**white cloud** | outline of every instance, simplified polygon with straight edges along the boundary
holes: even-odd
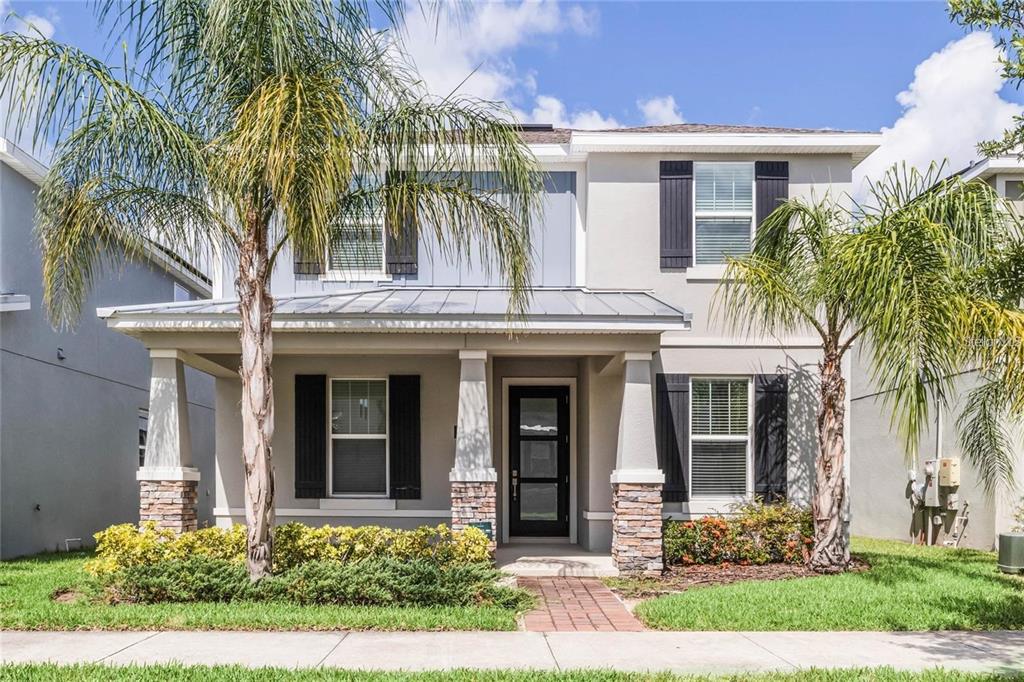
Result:
[[[578,5],[573,5],[568,8],[566,15],[569,24],[576,33],[588,36],[592,36],[598,34],[600,19],[600,14],[596,8],[586,9]]]
[[[415,9],[410,11],[406,20],[404,48],[430,92],[444,96],[455,91],[489,100],[506,102],[518,119],[581,128],[608,128],[620,125],[614,118],[593,110],[568,111],[566,105],[555,96],[538,94],[537,74],[519,71],[510,54],[522,46],[544,41],[553,42],[558,35],[569,33],[590,36],[598,31],[600,18],[598,9],[560,3],[553,0],[523,0],[519,2],[487,2],[472,4],[462,16],[447,16],[438,21]]]
[[[994,38],[987,32],[976,32],[948,44],[919,64],[909,87],[896,96],[905,111],[892,127],[882,128],[882,146],[859,166],[854,177],[854,187],[862,193],[864,178],[877,178],[893,164],[904,160],[924,171],[932,161],[948,160],[947,171],[958,170],[977,157],[976,144],[981,141],[997,137],[1012,123],[1013,116],[1021,113],[1024,108],[1001,98],[999,93],[1003,85],[998,59],[1000,52]]]
[[[594,110],[587,110],[568,113],[565,104],[557,98],[549,95],[538,95],[536,99],[536,106],[529,112],[523,112],[522,119],[530,121],[548,123],[560,128],[593,129],[604,129],[620,127],[619,123],[612,117],[607,117]]]
[[[683,123],[684,119],[679,111],[675,100],[672,95],[661,97],[653,97],[649,99],[637,101],[637,106],[644,119],[644,123],[648,125],[667,125]]]
[[[59,19],[57,13],[52,8],[48,10],[48,17],[44,17],[34,13],[30,13],[17,16],[8,16],[12,10],[7,0],[0,0],[0,20],[3,30],[37,37],[40,33],[44,38],[52,38],[55,32],[57,23]]]

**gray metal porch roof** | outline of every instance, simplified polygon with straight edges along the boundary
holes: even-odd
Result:
[[[277,297],[275,301],[275,327],[288,330],[379,329],[489,331],[501,328],[516,328],[525,331],[649,331],[688,330],[690,315],[647,292],[594,290],[582,288],[536,288],[532,290],[524,316],[508,319],[509,290],[505,288],[458,288],[394,286],[332,292],[320,294]],[[117,322],[129,323],[132,328],[212,329],[228,323],[237,326],[238,300],[203,300],[196,301],[101,308],[96,312],[112,326],[121,326]]]

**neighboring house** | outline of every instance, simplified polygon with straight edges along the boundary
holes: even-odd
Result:
[[[818,338],[741,338],[716,325],[708,307],[723,272],[724,256],[748,253],[755,227],[782,199],[847,193],[854,167],[880,144],[879,134],[684,124],[606,131],[569,131],[536,124],[521,131],[547,172],[544,216],[532,233],[535,286],[525,321],[509,324],[501,280],[466,264],[445,262],[430,237],[391,239],[379,223],[368,240],[357,228],[318,262],[294,262],[286,253],[278,258],[272,286],[276,302],[274,343],[276,518],[282,522],[415,526],[426,523],[481,524],[501,543],[548,537],[607,552],[624,572],[656,570],[661,564],[661,520],[725,511],[756,494],[807,502],[813,476]],[[234,264],[222,258],[213,276],[213,301],[107,308],[99,312],[111,327],[140,339],[155,356],[154,376],[172,379],[184,363],[217,376],[216,518],[220,525],[244,521],[236,306],[233,299]],[[167,429],[139,476],[155,481],[150,491],[189,491],[197,474],[181,465],[173,398],[151,406]]]
[[[35,235],[35,195],[46,168],[9,142],[0,137],[0,558],[91,544],[93,533],[114,523],[137,522],[139,517],[137,473],[147,431],[152,429],[153,416],[148,413],[151,372],[148,354],[139,344],[109,329],[90,312],[98,306],[205,298],[211,293],[206,279],[154,247],[148,264],[124,266],[122,273],[95,281],[77,328],[66,332],[53,331],[43,305],[41,257]],[[193,436],[194,464],[210,474],[212,492],[214,428],[213,382],[208,376],[188,370],[188,410]],[[198,499],[198,516],[204,523],[212,519],[212,497],[203,486]]]
[[[855,358],[853,378],[850,387],[852,410],[851,530],[855,534],[922,542],[927,537],[928,519],[939,514],[939,523],[932,522],[932,542],[952,541],[953,532],[966,521],[960,545],[989,550],[995,547],[998,534],[1012,529],[1014,511],[1024,504],[1024,452],[1018,452],[1015,485],[986,492],[976,472],[965,459],[960,461],[960,485],[955,488],[938,488],[941,510],[933,508],[927,513],[914,499],[913,488],[926,483],[925,462],[937,457],[961,459],[962,455],[956,422],[969,392],[979,384],[978,372],[966,372],[957,378],[956,402],[942,411],[940,438],[934,425],[920,438],[918,462],[908,462],[902,442],[890,425],[890,411],[885,408],[882,398],[870,384],[867,369]],[[979,179],[989,183],[998,194],[1012,200],[1018,213],[1024,216],[1024,163],[1014,155],[981,160],[958,173],[965,180]],[[910,469],[914,472],[915,482],[910,482]],[[951,503],[946,493],[956,493]]]

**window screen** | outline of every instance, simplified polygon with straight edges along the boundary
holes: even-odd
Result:
[[[691,383],[691,490],[692,496],[726,497],[741,496],[747,492],[747,476],[749,453],[749,381],[745,379],[704,379],[694,378]]]
[[[336,379],[331,382],[331,450],[330,454],[331,484],[333,494],[387,494],[387,381],[382,379]]]
[[[754,168],[752,163],[698,163],[694,163],[695,187],[695,264],[700,265],[725,264],[727,257],[739,257],[750,253],[754,208],[753,202]]]

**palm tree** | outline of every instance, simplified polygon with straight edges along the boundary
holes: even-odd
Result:
[[[285,246],[307,260],[320,260],[339,225],[376,211],[396,233],[405,218],[432,232],[448,258],[471,258],[489,269],[497,265],[512,290],[512,313],[523,305],[530,281],[528,226],[539,208],[541,180],[536,163],[500,105],[459,96],[429,97],[402,55],[393,31],[375,31],[374,22],[397,28],[407,5],[404,0],[279,0],[166,0],[162,2],[100,0],[96,6],[99,23],[125,47],[122,66],[111,66],[76,49],[38,36],[0,35],[0,91],[21,104],[8,123],[53,145],[53,162],[38,197],[46,305],[55,324],[73,324],[97,271],[116,267],[125,258],[139,258],[151,239],[190,258],[216,244],[238,260],[239,337],[248,570],[254,580],[271,573],[274,512],[272,356],[270,275]],[[475,189],[469,175],[483,171],[495,172],[500,191]]]
[[[933,166],[927,174],[896,167],[869,188],[869,200],[850,211],[829,196],[815,203],[793,198],[780,206],[759,226],[750,256],[729,261],[726,278],[716,294],[715,304],[728,326],[755,334],[789,334],[813,330],[821,340],[818,439],[812,509],[815,536],[809,565],[819,572],[839,572],[849,565],[849,548],[843,522],[847,485],[845,472],[846,382],[842,367],[844,358],[857,340],[870,366],[872,380],[884,391],[893,422],[906,444],[908,458],[916,458],[917,438],[928,421],[930,404],[945,404],[951,396],[955,374],[977,361],[993,367],[998,360],[978,352],[988,346],[977,339],[1013,338],[1024,341],[1024,317],[1008,297],[994,297],[987,270],[1022,242],[1016,217],[985,183],[963,183],[957,176],[938,180],[942,168]],[[979,456],[988,469],[999,456],[981,452]]]

